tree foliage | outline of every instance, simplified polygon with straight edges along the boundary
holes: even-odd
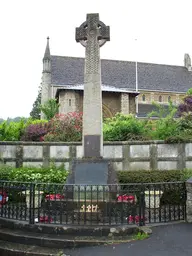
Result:
[[[34,103],[33,102],[33,107],[30,113],[30,117],[32,117],[34,119],[40,119],[41,109],[40,111],[41,97],[41,87],[39,87],[38,95]]]
[[[45,103],[46,104],[40,105],[40,109],[43,113],[44,114],[46,119],[49,120],[51,120],[57,113],[58,115],[59,109],[60,104],[58,103],[57,103],[56,99],[51,99],[49,100]]]

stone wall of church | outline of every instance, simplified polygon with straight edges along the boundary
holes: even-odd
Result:
[[[171,100],[174,104],[179,104],[182,100],[182,99],[185,94],[183,93],[178,94],[174,93],[162,92],[155,92],[140,91],[140,94],[138,98],[139,102],[139,103],[148,104],[152,104],[153,100],[154,101],[161,104],[169,104],[167,103]]]
[[[129,94],[125,93],[121,93],[121,113],[125,115],[129,114]]]
[[[126,114],[130,113],[135,114],[136,112],[135,96],[130,94],[123,93],[107,92],[102,93],[103,99],[103,103],[105,110],[105,115],[112,116],[119,112]],[[64,90],[60,92],[59,97],[60,109],[60,113],[65,113],[77,111],[83,112],[83,91],[71,91],[73,90],[64,91]],[[139,103],[146,104],[152,104],[153,101],[164,104],[168,104],[170,99],[174,104],[179,104],[182,100],[182,99],[185,94],[179,94],[160,92],[153,92],[141,91],[138,97]]]
[[[77,100],[78,100],[76,96],[76,93],[73,91],[67,90],[69,91],[61,91],[59,95],[59,102],[60,104],[59,113],[67,114],[66,113],[78,111],[77,107],[78,105]]]
[[[136,105],[135,96],[130,94],[129,95],[129,113],[134,114],[136,114]]]
[[[129,99],[129,95],[127,94],[123,95],[127,97],[123,97],[121,93],[109,92],[103,92],[102,95],[103,104],[105,109],[104,113],[106,118],[107,117],[114,116],[116,113],[121,112],[122,106],[123,103],[123,112],[124,114],[133,113],[135,113],[135,97],[133,96],[130,97],[130,102]],[[83,112],[83,91],[64,91],[64,90],[60,92],[59,97],[60,108],[59,112],[61,113],[65,113],[77,111]],[[126,109],[126,113],[125,113],[125,109]]]
[[[113,116],[117,113],[120,112],[121,112],[121,104],[120,93],[110,92],[103,92],[102,95],[103,96],[102,99],[104,105],[106,106]]]

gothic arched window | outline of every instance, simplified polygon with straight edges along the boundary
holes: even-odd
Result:
[[[142,101],[145,101],[146,100],[145,95],[142,95]]]
[[[162,102],[162,96],[160,94],[159,98],[159,102]]]

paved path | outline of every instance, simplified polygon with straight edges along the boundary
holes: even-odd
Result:
[[[148,239],[141,241],[134,241],[129,243],[123,244],[104,246],[84,248],[77,249],[64,251],[66,255],[75,256],[133,256],[178,256],[192,256],[192,224],[180,223],[180,224],[161,226],[153,228],[153,234]]]

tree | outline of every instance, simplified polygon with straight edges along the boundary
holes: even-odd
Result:
[[[40,106],[40,111],[42,111],[46,118],[48,120],[52,119],[55,115],[56,114],[59,112],[59,108],[60,104],[58,103],[57,103],[56,99],[52,99],[48,100],[45,104],[41,105]]]
[[[41,111],[40,107],[41,101],[41,92],[42,90],[41,85],[39,88],[38,95],[34,103],[33,102],[33,107],[31,113],[30,111],[30,116],[34,119],[40,119]]]

